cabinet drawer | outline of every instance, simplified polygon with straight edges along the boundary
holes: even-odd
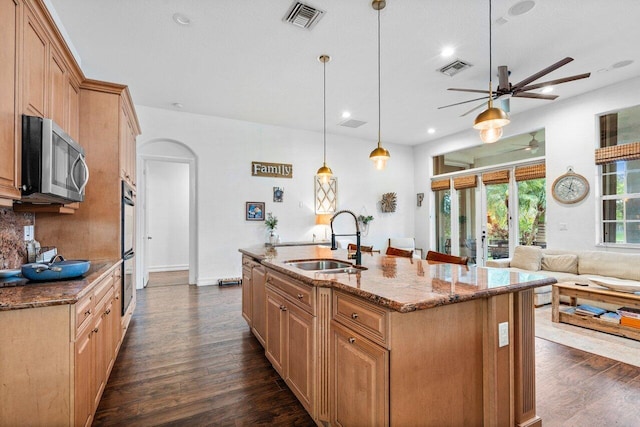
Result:
[[[251,258],[245,255],[242,258],[242,264],[243,268],[248,268],[250,269],[257,266],[262,265]]]
[[[359,333],[377,343],[386,347],[388,342],[389,320],[388,311],[382,308],[346,294],[337,291],[333,293],[333,319]]]
[[[76,331],[80,331],[84,326],[85,322],[87,322],[91,317],[93,311],[92,306],[92,296],[90,295],[85,297],[79,301],[75,304],[76,312]]]
[[[292,300],[296,302],[298,306],[312,314],[315,315],[315,288],[276,273],[270,272],[267,275],[267,283],[280,290]]]
[[[99,283],[98,283],[94,289],[94,301],[96,305],[101,304],[103,299],[107,295],[109,291],[113,289],[113,275],[110,275],[105,278]]]

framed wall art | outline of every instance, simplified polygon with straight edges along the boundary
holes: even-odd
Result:
[[[246,202],[246,221],[265,221],[265,202]]]
[[[283,202],[284,190],[284,188],[282,187],[273,187],[273,201],[276,202],[280,203]]]

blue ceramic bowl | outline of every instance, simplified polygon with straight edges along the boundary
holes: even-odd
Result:
[[[47,281],[68,279],[81,276],[89,270],[90,266],[90,261],[86,260],[66,260],[52,263],[53,264],[39,263],[34,263],[24,264],[21,268],[21,272],[24,277],[30,280],[37,281]]]

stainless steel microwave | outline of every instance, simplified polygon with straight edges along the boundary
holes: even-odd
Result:
[[[66,133],[52,120],[38,117],[22,115],[22,201],[37,203],[59,203],[82,202],[84,198],[84,191],[89,178],[89,172],[83,148]]]

